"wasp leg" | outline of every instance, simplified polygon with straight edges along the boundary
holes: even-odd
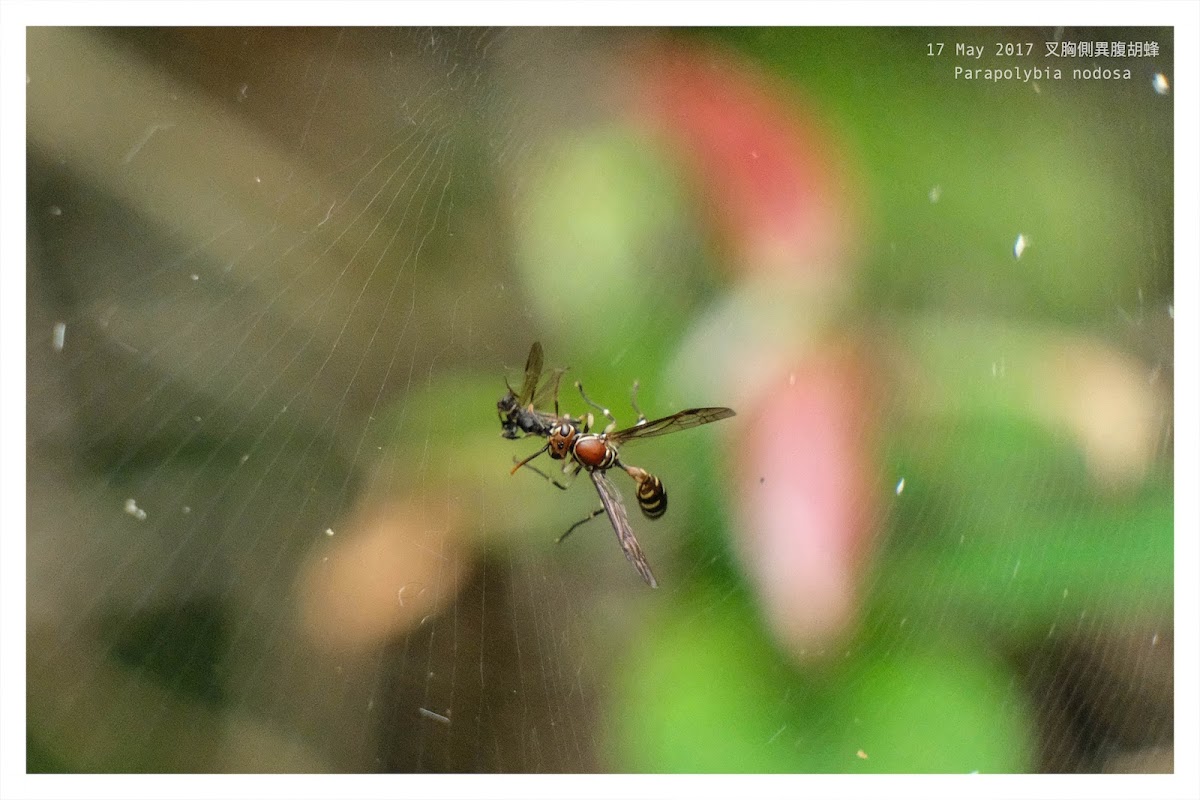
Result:
[[[636,402],[637,393],[640,387],[639,381],[635,380],[633,384],[631,396],[631,405],[637,416],[636,426],[641,426],[647,424],[647,418],[640,410]]]
[[[606,434],[612,431],[616,425],[616,419],[611,413],[609,409],[598,404],[591,400],[586,394],[583,389],[581,381],[576,380],[575,385],[586,403],[602,413],[605,418],[609,420],[609,424],[605,427],[604,432]]]
[[[556,543],[560,543],[571,533],[577,528],[605,512],[603,507],[592,512],[586,517],[570,526],[556,541]]]
[[[545,479],[550,483],[561,490],[567,490],[571,484],[577,472],[570,473],[570,478],[565,485],[546,473],[528,463],[524,463],[520,465],[534,472]],[[517,457],[513,457],[514,462],[518,461]]]

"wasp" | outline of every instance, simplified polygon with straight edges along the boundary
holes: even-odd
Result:
[[[626,464],[621,460],[619,448],[629,442],[663,435],[732,417],[736,413],[725,406],[687,409],[649,422],[637,407],[636,398],[638,385],[635,381],[631,403],[638,417],[637,423],[631,427],[613,432],[617,422],[608,409],[598,405],[587,397],[580,382],[576,381],[575,386],[587,404],[600,411],[610,422],[599,434],[591,431],[594,418],[592,414],[581,420],[556,416],[546,429],[547,442],[543,447],[513,467],[512,474],[546,451],[552,459],[565,461],[563,471],[571,481],[581,471],[588,472],[603,506],[570,527],[558,538],[559,543],[581,525],[605,512],[627,559],[650,587],[657,588],[657,582],[631,527],[619,492],[606,473],[614,467],[621,469],[634,480],[639,509],[649,520],[661,517],[667,510],[667,494],[660,479],[643,468]],[[558,488],[565,489],[569,487],[551,479]]]
[[[542,376],[544,355],[540,343],[535,341],[531,347],[524,370],[524,379],[519,395],[506,382],[507,392],[496,404],[502,430],[501,434],[504,438],[516,440],[529,435],[548,436],[551,428],[560,419],[557,409],[558,386],[565,368],[555,369],[539,390],[538,383]],[[553,396],[554,414],[537,410],[537,405],[543,405],[548,395]]]

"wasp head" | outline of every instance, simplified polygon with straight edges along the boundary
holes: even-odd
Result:
[[[552,426],[549,433],[547,446],[550,457],[554,459],[564,459],[570,452],[578,433],[574,425],[569,422],[560,422]]]

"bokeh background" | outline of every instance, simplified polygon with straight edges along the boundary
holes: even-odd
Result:
[[[1028,772],[1173,771],[1173,304],[1171,29],[36,29],[28,31],[28,771],[38,772]],[[539,442],[501,440],[494,406],[536,339],[565,374],[563,410],[583,413],[573,378],[631,425],[630,385],[651,418],[696,405],[731,405],[737,418],[626,448],[624,458],[661,476],[672,502],[661,521],[630,518],[662,586],[651,591],[627,565],[603,517],[556,546],[557,535],[598,505],[586,478],[562,493],[531,472],[508,473]],[[956,79],[954,68],[1047,70],[1029,80]],[[1109,42],[1109,56],[1047,55],[1047,43]],[[954,55],[955,44],[983,47],[981,58]]]

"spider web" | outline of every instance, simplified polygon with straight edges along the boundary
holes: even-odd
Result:
[[[212,753],[190,755],[155,746],[190,713],[208,711],[213,735],[227,727],[213,711],[231,713],[266,752],[250,768],[493,771],[593,770],[599,767],[586,717],[594,697],[577,648],[579,608],[569,580],[541,562],[515,556],[485,561],[453,601],[372,654],[330,655],[297,640],[293,617],[303,589],[296,576],[317,549],[332,543],[359,495],[388,480],[372,464],[399,437],[420,449],[397,456],[415,463],[416,494],[430,492],[429,452],[437,448],[438,427],[409,413],[406,400],[457,363],[492,371],[488,393],[499,395],[505,362],[535,335],[516,293],[492,296],[509,271],[479,223],[480,205],[493,208],[502,188],[468,166],[479,158],[502,171],[537,140],[537,117],[521,107],[529,99],[497,89],[493,71],[541,68],[524,62],[531,32],[465,29],[364,31],[82,31],[31,40],[31,58],[79,45],[77,68],[122,82],[106,99],[129,114],[149,94],[153,107],[137,109],[137,138],[58,144],[93,148],[97,173],[79,175],[49,146],[31,143],[31,225],[36,233],[31,291],[31,712],[80,768],[234,768]],[[162,695],[180,699],[150,707],[113,743],[115,727],[130,713]],[[50,361],[41,348],[47,324],[63,342]],[[492,331],[523,324],[529,331],[498,342]]]
[[[544,179],[566,142],[601,124],[590,89],[597,66],[660,33],[561,29],[211,29],[30,30],[28,361],[28,699],[30,771],[596,772],[683,769],[678,762],[630,753],[640,734],[632,657],[668,618],[677,630],[762,626],[755,600],[725,533],[735,515],[711,490],[725,485],[716,428],[637,446],[670,487],[673,511],[661,523],[633,522],[664,587],[651,594],[624,561],[602,516],[555,548],[560,531],[598,507],[588,480],[560,493],[531,473],[504,474],[541,442],[503,442],[491,410],[535,339],[547,340],[547,369],[567,366],[628,425],[634,414],[622,398],[636,378],[650,418],[703,402],[665,376],[636,374],[657,341],[680,345],[672,324],[708,309],[715,279],[680,281],[640,306],[605,300],[605,273],[590,263],[532,286],[521,232],[553,198]],[[1078,603],[1048,568],[1072,542],[977,544],[970,532],[1029,525],[1045,506],[1077,512],[1081,530],[1099,504],[1076,463],[1058,463],[1055,445],[1018,427],[1007,450],[976,419],[932,416],[932,443],[964,442],[963,451],[891,443],[874,527],[918,533],[870,543],[905,567],[868,573],[864,603],[860,638],[845,647],[847,689],[902,719],[910,694],[887,694],[889,658],[922,666],[921,642],[959,637],[972,624],[1007,637],[996,661],[1012,684],[979,690],[1003,708],[1032,708],[1028,770],[1100,771],[1127,757],[1170,770],[1173,690],[1170,573],[1154,584],[1160,551],[1120,543],[1114,560],[1147,564],[1124,584],[1111,569],[1114,602],[1136,599],[1114,616],[1077,582]],[[1112,278],[1106,318],[1055,309],[1128,345],[1160,387],[1172,381],[1171,167],[1156,149],[1096,169],[1097,181],[1131,187],[1136,276]],[[778,771],[778,752],[820,751],[815,731],[859,724],[813,690],[828,674],[796,672],[774,644],[675,636],[720,673],[719,648],[751,647],[761,740],[732,771]],[[940,350],[927,331],[929,309],[979,301],[907,282],[910,264],[924,257],[885,215],[863,302],[910,336],[937,371]],[[704,33],[782,72],[810,69],[813,84],[846,66],[785,63],[777,40],[794,30]],[[1118,145],[1161,121],[1101,119],[1098,108],[1148,92],[1146,75],[1135,84],[1084,84],[1085,127],[1115,125]],[[922,226],[954,189],[925,164],[918,209],[893,212]],[[920,480],[949,451],[975,469],[961,484],[932,488]],[[1008,332],[963,328],[996,352],[989,379],[1014,369]],[[591,350],[556,352],[549,343],[574,324],[606,334]],[[1169,415],[1155,420],[1154,470],[1169,472],[1173,435]],[[1134,522],[1160,533],[1171,504],[1169,481]],[[847,752],[844,771],[870,771],[885,754],[869,746]],[[1016,148],[1028,130],[982,131],[982,148]],[[1020,498],[989,493],[989,481],[1009,471],[1028,492]],[[1011,622],[1004,605],[1017,595],[1031,599],[1033,623]],[[881,407],[882,420],[923,413],[899,398]],[[971,262],[947,232],[947,270]],[[1008,292],[991,310],[1022,308],[1031,294]],[[879,34],[920,49],[931,32]],[[1171,141],[1169,122],[1143,135],[1156,148]],[[586,411],[567,379],[561,397],[572,414]],[[978,562],[1008,581],[975,586]],[[1012,185],[980,176],[983,195]],[[1002,31],[1005,42],[1054,33]],[[650,268],[641,278],[658,293],[663,280]],[[1052,235],[1029,233],[1031,256]],[[795,730],[796,715],[817,721],[811,731]],[[827,111],[855,116],[828,96]],[[704,726],[705,711],[676,724]],[[680,245],[685,263],[702,244]]]

